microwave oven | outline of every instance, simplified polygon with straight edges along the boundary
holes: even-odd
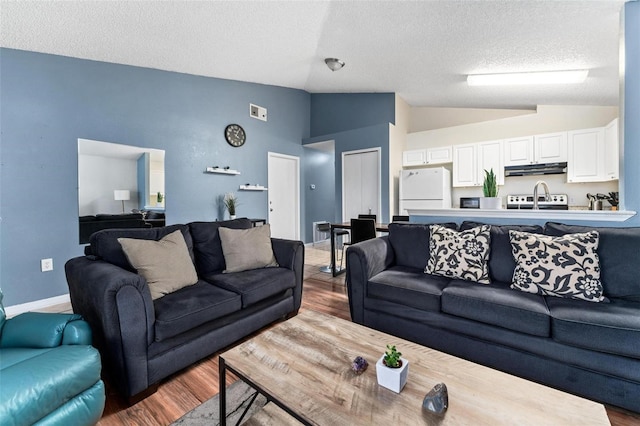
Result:
[[[477,209],[480,208],[480,197],[461,197],[460,200],[460,208],[473,208]]]

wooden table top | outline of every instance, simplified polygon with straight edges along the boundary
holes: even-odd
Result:
[[[337,426],[342,425],[398,424],[407,425],[434,424],[445,425],[560,425],[569,424],[592,425],[610,425],[603,405],[439,352],[417,344],[331,316],[307,310],[222,354],[226,363],[312,424]],[[408,381],[402,392],[398,394],[379,386],[376,380],[375,363],[384,351],[386,344],[395,344],[410,363]],[[423,413],[421,406],[425,394],[440,381],[446,383],[449,394],[449,409],[442,420]],[[351,369],[351,362],[357,356],[363,356],[369,363],[368,370],[357,376]]]

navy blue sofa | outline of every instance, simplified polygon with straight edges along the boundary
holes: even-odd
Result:
[[[429,255],[429,226],[422,224],[390,224],[388,235],[352,246],[347,251],[347,284],[351,316],[353,321],[450,354],[593,400],[640,412],[640,228],[597,228],[548,223],[544,226],[491,226],[490,285],[430,275],[423,272]],[[513,258],[508,233],[510,229],[556,236],[596,229],[601,233],[597,252],[600,260],[601,278],[609,303],[599,303],[526,293],[511,289],[510,284],[516,264]],[[463,221],[459,230],[468,229],[479,224]],[[455,229],[456,223],[446,224]]]
[[[279,266],[224,274],[225,262],[218,231],[220,227],[243,229],[253,227],[250,219],[242,218],[229,221],[213,222],[195,222],[187,224],[145,229],[112,229],[99,231],[91,236],[87,255],[69,260],[65,266],[71,301],[74,312],[83,316],[93,329],[94,343],[101,353],[105,370],[117,390],[132,402],[142,399],[153,392],[162,379],[280,319],[295,315],[301,306],[304,258],[303,242],[271,238],[272,248]],[[158,240],[179,229],[184,237],[199,278],[199,282],[153,300],[145,279],[130,265],[117,239],[121,237]]]

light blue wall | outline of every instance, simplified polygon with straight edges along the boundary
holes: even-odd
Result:
[[[309,242],[313,242],[313,222],[324,221],[333,222],[335,214],[334,212],[335,198],[334,154],[331,152],[321,151],[314,149],[306,148],[305,152],[303,165],[305,181],[304,196],[306,202],[305,204],[307,213],[305,218],[306,234]],[[315,189],[310,188],[311,184],[315,185]]]
[[[83,252],[78,240],[77,139],[83,138],[166,150],[166,211],[168,223],[183,223],[195,220],[213,220],[217,218],[216,197],[247,182],[267,185],[267,151],[303,157],[301,140],[309,137],[310,117],[310,95],[304,91],[218,79],[0,48],[0,106],[1,145],[0,194],[1,203],[0,282],[8,306],[56,296],[68,293],[64,272],[64,262]],[[267,218],[267,192],[237,192],[240,199],[239,215]],[[233,148],[225,142],[222,132],[228,123],[240,123],[248,134],[244,148]],[[248,117],[249,102],[268,108],[270,121],[264,122]],[[242,172],[240,176],[204,174],[205,166],[229,166]],[[39,269],[39,259],[54,258],[54,272],[41,273]],[[304,203],[300,211],[304,217]]]
[[[311,138],[385,123],[395,123],[395,93],[363,93],[335,94],[311,94]]]

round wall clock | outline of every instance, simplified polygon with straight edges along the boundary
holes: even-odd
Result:
[[[244,129],[240,125],[236,124],[229,124],[225,129],[225,139],[231,146],[235,147],[239,147],[245,144],[246,139],[246,135]]]

